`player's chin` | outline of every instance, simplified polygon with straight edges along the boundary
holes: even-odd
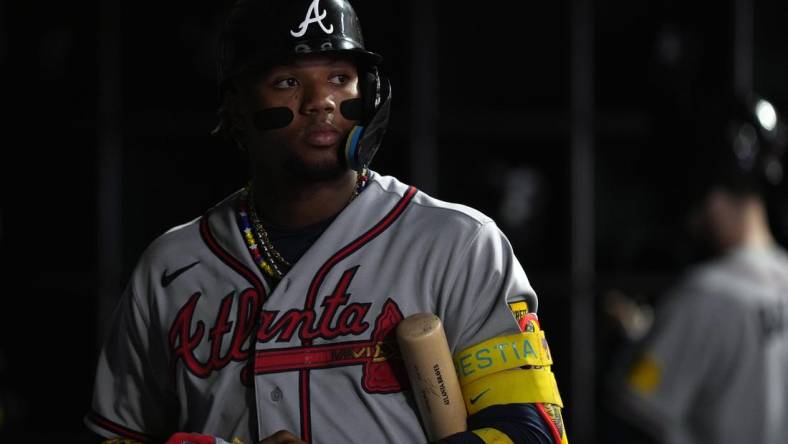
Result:
[[[285,161],[285,168],[291,173],[305,180],[314,181],[329,181],[339,178],[347,172],[348,167],[344,157],[340,155],[338,148],[332,149],[334,150],[318,153],[312,152],[295,154],[288,157]]]

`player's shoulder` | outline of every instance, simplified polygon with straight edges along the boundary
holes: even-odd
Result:
[[[456,225],[474,229],[487,225],[494,225],[494,221],[488,216],[478,210],[463,204],[448,202],[434,197],[419,189],[413,197],[410,203],[414,217],[435,221],[446,227],[452,225]],[[392,176],[382,176],[373,172],[370,184],[377,188],[377,192],[390,194],[396,196],[404,197],[411,187]]]
[[[724,305],[730,309],[742,309],[747,306],[757,304],[761,296],[770,291],[771,279],[769,268],[774,267],[779,268],[788,264],[780,253],[743,249],[737,249],[723,256],[692,267],[677,287],[683,298],[696,301],[700,304],[707,304]]]
[[[722,300],[731,297],[727,285],[734,281],[726,272],[729,268],[728,264],[723,260],[718,259],[692,266],[688,269],[674,286],[672,293],[676,294],[683,302],[686,305],[692,302],[699,304],[718,304]]]
[[[178,251],[183,251],[184,248],[188,248],[189,244],[199,238],[199,224],[203,216],[199,216],[185,223],[170,228],[160,235],[150,243],[142,255],[143,259],[150,257],[162,257]]]
[[[198,256],[205,247],[200,230],[200,226],[204,219],[209,218],[214,221],[232,216],[233,209],[232,204],[240,191],[237,191],[213,206],[203,214],[185,223],[169,228],[150,243],[139,258],[137,268],[165,266],[175,258],[181,258],[185,256]]]

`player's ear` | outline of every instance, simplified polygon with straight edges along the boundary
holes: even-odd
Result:
[[[217,116],[219,121],[217,125],[211,132],[212,135],[220,135],[227,139],[231,139],[237,144],[239,149],[245,150],[245,132],[246,124],[243,117],[242,106],[240,102],[239,86],[235,79],[231,79],[228,83],[222,90],[220,94],[220,105],[218,109]]]
[[[245,151],[246,145],[247,127],[243,112],[243,105],[241,102],[237,84],[234,81],[227,89],[223,96],[223,101],[221,109],[224,111],[222,117],[228,136],[234,140],[240,150]]]

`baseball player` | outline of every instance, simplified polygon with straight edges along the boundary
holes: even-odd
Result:
[[[630,420],[659,443],[784,443],[788,437],[788,279],[788,253],[774,241],[768,223],[765,196],[782,182],[782,161],[785,151],[785,128],[771,104],[762,98],[752,97],[744,101],[725,126],[728,143],[717,143],[705,160],[706,166],[696,173],[711,175],[702,182],[701,200],[694,216],[698,234],[704,238],[713,258],[689,271],[658,308],[654,326],[638,357],[626,370],[623,396],[619,401]]]
[[[367,168],[386,131],[391,95],[389,84],[377,69],[382,57],[365,49],[357,16],[346,0],[241,0],[230,13],[220,42],[219,71],[222,104],[218,132],[229,135],[249,156],[253,178],[250,183],[191,222],[172,229],[154,241],[139,260],[117,310],[112,329],[98,361],[92,410],[84,421],[101,439],[175,443],[386,442],[427,442],[396,345],[394,330],[403,317],[420,312],[434,313],[443,320],[449,344],[467,383],[468,430],[444,439],[446,443],[497,442],[566,443],[560,399],[550,367],[552,359],[535,315],[538,300],[508,241],[490,218],[468,207],[444,202]]]

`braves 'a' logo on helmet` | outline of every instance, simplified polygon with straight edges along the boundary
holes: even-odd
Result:
[[[314,23],[318,23],[323,31],[327,34],[331,34],[333,31],[333,24],[329,24],[329,28],[323,24],[322,20],[326,18],[327,12],[325,9],[320,15],[319,10],[319,0],[313,0],[309,7],[305,18],[299,25],[299,31],[289,31],[293,37],[300,37],[305,34],[310,24]]]

